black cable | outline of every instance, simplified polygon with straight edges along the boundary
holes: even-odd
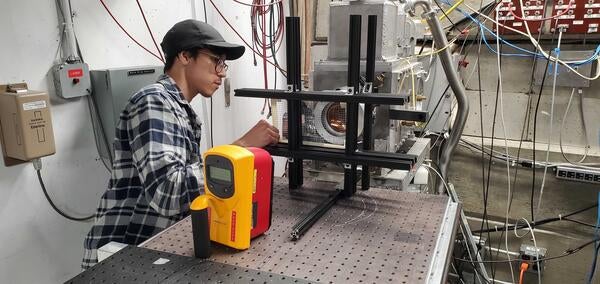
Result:
[[[208,23],[207,18],[206,2],[206,0],[203,0],[203,4],[204,18],[205,23]]]
[[[213,129],[213,98],[211,95],[210,100],[210,138],[211,148],[214,147]]]
[[[422,42],[420,49],[418,53],[418,55],[421,55],[424,50],[424,48],[426,44],[426,40]]]
[[[590,270],[589,275],[587,279],[587,283],[592,283],[592,281],[594,277],[596,269],[598,257],[598,255],[600,251],[600,244],[596,243],[595,245],[594,256]]]
[[[428,118],[425,124],[422,129],[423,133],[425,133],[425,131],[431,120],[434,116],[434,115],[443,99],[446,97],[446,94],[450,87],[450,85],[448,84],[442,93],[436,104],[436,105],[431,113]]]
[[[482,147],[484,144],[484,134],[483,111],[483,101],[482,87],[480,61],[481,63],[481,47],[483,38],[486,34],[480,33],[481,29],[478,29],[478,32],[475,38],[478,38],[477,63],[478,89],[479,102],[480,118],[481,142]],[[489,230],[489,223],[487,217],[488,212],[489,190],[486,190],[485,175],[485,154],[482,150],[481,157],[482,188],[483,203],[484,201],[483,216],[480,229],[482,231],[485,225]],[[496,266],[492,265],[492,283],[495,279],[495,267]],[[487,234],[487,240],[492,240],[489,231]],[[480,10],[482,10],[483,1],[480,1]],[[481,241],[482,234],[480,232],[479,237]]]
[[[511,210],[516,190],[516,182],[518,174],[518,166],[515,170],[515,172],[512,184],[513,186],[513,190],[508,203],[508,213]],[[525,132],[525,123],[524,121],[519,146],[517,152],[517,156],[516,160],[518,161],[520,158],[520,153],[521,155],[523,137]],[[501,247],[500,240],[504,237],[505,231],[503,231],[498,239],[498,249]],[[536,56],[532,69],[532,73],[531,77],[533,77],[535,69],[535,60],[537,60]],[[541,28],[538,34],[538,42],[541,35]],[[492,145],[495,138],[492,133]],[[527,109],[529,109],[530,101],[529,99]],[[510,171],[508,181],[506,182],[510,183]],[[496,253],[496,258],[499,254],[499,249]],[[492,146],[490,153],[491,155],[493,151],[493,147]],[[502,46],[502,42],[499,49],[501,50]],[[495,268],[492,273],[495,275]],[[486,230],[490,230],[489,225]],[[501,31],[505,30],[503,26]],[[533,48],[535,52],[535,47],[533,47]],[[505,226],[509,225],[505,223]],[[509,159],[508,155],[506,158]],[[490,232],[488,232],[489,237]],[[525,119],[527,119],[527,115],[526,117]],[[490,161],[491,163],[491,156]]]
[[[489,196],[489,194],[491,175],[492,155],[494,148],[495,128],[497,119],[498,105],[500,89],[500,74],[498,74],[496,91],[496,95],[494,109],[491,132],[490,155],[488,161],[488,169],[486,180],[486,200]],[[502,54],[503,42],[500,42],[500,45],[496,47],[499,53]],[[502,234],[500,239],[498,239],[498,243],[497,247],[500,248],[500,241],[502,238]],[[499,72],[501,72],[501,66],[502,60],[500,60],[499,65]],[[494,278],[496,270],[492,269],[492,274]],[[496,257],[499,256],[497,252]],[[509,225],[505,223],[505,226]],[[491,244],[490,242],[490,246],[494,246]]]
[[[275,67],[275,66],[279,65],[276,57],[277,51],[274,44],[273,39],[273,37],[274,33],[273,33],[275,21],[275,13],[273,7],[270,14],[270,24],[269,22],[270,28],[269,26],[270,30],[269,38],[272,56],[273,60],[275,64],[273,74],[274,74],[274,85],[273,89],[277,89],[277,67]],[[267,115],[267,119],[271,117],[272,115],[272,109],[270,101],[268,101],[268,103],[269,111]],[[271,0],[272,8],[274,0]],[[278,9],[280,9],[279,5],[278,7],[277,5]]]
[[[94,134],[94,139],[96,146],[98,152],[100,152],[100,148],[98,136],[97,126],[95,121],[98,120],[101,134],[100,135],[105,146],[111,166],[113,159],[112,152],[110,148],[108,143],[108,139],[105,134],[105,129],[101,120],[97,118],[98,111],[97,106],[93,100],[91,91],[88,90],[88,108],[90,112],[90,117]],[[99,157],[105,167],[110,174],[111,168],[102,157]]]
[[[487,279],[475,264],[474,262],[466,262],[470,264],[473,269],[474,273],[473,278],[473,283],[477,283],[475,280],[477,276],[479,276],[484,280],[486,284],[493,283],[494,283],[494,280],[491,282]],[[463,244],[465,251],[461,257],[459,258],[453,257],[453,261],[458,261],[456,260],[464,259],[463,257],[468,254],[469,250],[469,246],[468,242],[464,239],[464,235],[463,238]],[[478,282],[481,283],[481,281]]]
[[[573,219],[569,218],[567,218],[563,217],[562,219],[566,221],[572,222],[575,223],[589,227],[593,228],[597,227],[593,224],[588,223]]]
[[[62,216],[67,219],[74,221],[86,221],[92,219],[97,215],[93,214],[89,216],[83,217],[73,217],[67,214],[62,211],[54,204],[49,195],[47,191],[41,175],[40,169],[36,169],[37,174],[39,183],[48,202],[55,211]]]
[[[532,162],[535,166],[536,158],[536,146],[537,124],[537,116],[541,99],[542,92],[543,90],[550,61],[550,59],[547,59],[547,63],[543,73],[542,80],[540,86],[537,100],[536,105],[534,112],[533,133],[533,138],[532,142],[533,146],[532,153]],[[534,201],[536,178],[536,169],[537,168],[533,167],[532,172],[532,181],[530,199],[530,208],[531,220],[535,222],[534,209]],[[548,54],[551,55],[552,51],[550,50]],[[554,40],[554,35],[552,38],[552,43]]]
[[[211,95],[210,100],[210,138],[211,148],[214,147],[213,128],[213,99]],[[206,0],[203,0],[203,4],[204,16],[205,23],[208,23],[207,19]]]
[[[524,119],[522,130],[517,151],[516,161],[519,161],[523,143],[526,128],[529,129],[529,125],[531,110],[530,112],[531,104],[531,97],[529,97],[526,109],[528,110]],[[532,69],[530,79],[530,89],[528,93],[531,95],[533,92],[532,90],[535,71],[536,69],[536,65],[538,58],[536,55],[533,60]],[[515,167],[515,173],[513,178],[512,187],[516,190],[517,179],[519,170],[519,167]],[[511,197],[509,204],[509,208],[511,208],[514,197],[514,193]],[[538,35],[537,41],[539,42],[541,35],[541,30],[540,28]],[[532,45],[532,52],[536,52],[536,47]],[[533,211],[531,211],[532,217],[533,219]],[[533,206],[529,209],[533,210]]]
[[[479,33],[480,29],[478,30],[479,38],[478,42],[477,61],[478,91],[479,99],[480,120],[481,138],[481,144],[483,148],[484,142],[484,133],[483,110],[483,101],[482,87],[480,62],[481,60],[481,46],[484,34]],[[486,190],[485,173],[485,154],[483,150],[481,153],[481,163],[482,185],[482,193],[484,205],[483,214],[480,230],[483,230],[484,226],[489,230],[489,221],[487,217],[488,212],[489,190]],[[492,271],[492,283],[495,279],[495,265],[493,264],[491,265]],[[489,232],[487,234],[487,239],[491,241],[491,236]],[[480,241],[483,233],[482,234],[482,231],[479,235]],[[480,7],[482,4],[481,0]]]
[[[541,258],[534,260],[513,259],[509,260],[487,260],[479,261],[461,258],[454,258],[458,261],[470,263],[472,264],[477,263],[504,263],[521,262],[525,261],[526,262],[533,263],[547,261],[561,258],[569,256],[574,254],[580,251],[584,248],[600,240],[600,238],[595,238],[575,248],[571,248],[567,249],[564,253],[560,255]]]
[[[598,203],[591,205],[564,215],[560,215],[559,217],[553,217],[540,220],[534,221],[530,223],[531,228],[545,224],[555,222],[586,211],[597,207]],[[496,232],[505,231],[508,226],[508,231],[509,230],[518,229],[529,228],[525,223],[521,225],[514,225],[499,227],[494,228],[489,230],[483,230],[483,232]],[[481,231],[475,231],[473,233],[478,233]]]

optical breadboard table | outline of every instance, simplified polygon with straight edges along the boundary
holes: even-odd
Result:
[[[215,245],[209,261],[239,268],[243,270],[263,272],[263,275],[275,275],[305,281],[323,283],[445,283],[459,216],[459,204],[450,201],[447,196],[430,195],[373,188],[367,191],[359,191],[351,198],[341,200],[328,212],[299,240],[293,242],[290,237],[291,228],[300,218],[333,193],[334,185],[330,183],[306,183],[302,189],[289,191],[286,180],[277,177],[274,183],[272,224],[267,233],[253,240],[250,249],[241,251]],[[140,245],[140,247],[181,256],[194,256],[191,223],[187,217]]]

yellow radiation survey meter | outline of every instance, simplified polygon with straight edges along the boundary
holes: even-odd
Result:
[[[191,212],[195,257],[206,258],[210,256],[210,242],[213,241],[236,249],[243,250],[249,248],[251,239],[264,233],[271,226],[271,208],[273,177],[273,161],[269,153],[263,149],[250,147],[246,148],[233,145],[222,145],[209,149],[204,155],[204,161],[205,193],[197,197],[190,206]]]

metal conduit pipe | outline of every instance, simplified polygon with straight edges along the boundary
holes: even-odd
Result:
[[[457,101],[457,114],[449,137],[442,147],[440,156],[439,165],[443,178],[447,180],[447,173],[449,166],[451,156],[459,142],[465,125],[467,120],[469,109],[469,105],[464,86],[459,77],[458,71],[453,62],[449,48],[447,48],[438,53],[445,74]],[[429,1],[427,0],[409,0],[407,3],[408,12],[412,14],[417,6],[421,6],[425,12],[420,16],[425,19],[431,31],[434,41],[443,47],[449,45],[443,29]],[[444,192],[444,181],[440,181],[437,185],[437,190],[440,194]]]
[[[65,37],[65,42],[66,44],[62,47],[65,52],[65,60],[72,61],[76,61],[80,60],[77,50],[75,37],[73,25],[73,21],[71,13],[70,4],[68,0],[59,0],[61,5],[59,8],[61,13],[63,17],[63,21]]]

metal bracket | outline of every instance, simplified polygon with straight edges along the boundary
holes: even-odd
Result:
[[[353,95],[354,93],[354,87],[347,86],[342,89],[344,89],[346,93],[344,94],[349,95]]]
[[[0,90],[1,92],[3,88],[6,92],[11,93],[27,93],[28,90],[27,85],[26,83],[17,83],[15,84],[8,84],[0,88]]]
[[[368,93],[372,93],[373,87],[373,83],[371,82],[367,82],[363,87],[362,92],[363,94]]]

